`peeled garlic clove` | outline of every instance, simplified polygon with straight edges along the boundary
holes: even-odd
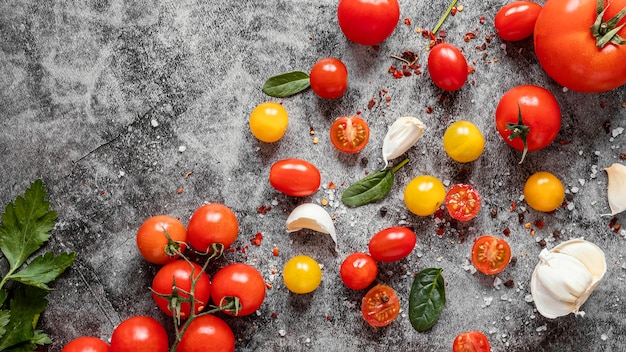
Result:
[[[537,267],[537,275],[541,277],[543,282],[550,282],[546,287],[552,296],[563,302],[575,302],[578,298],[592,282],[592,278],[590,273],[582,263],[569,255],[542,250],[540,257],[542,264]],[[567,278],[561,273],[568,272]]]
[[[291,212],[286,221],[286,226],[289,233],[303,229],[308,229],[327,234],[329,234],[335,243],[335,248],[337,251],[337,238],[333,220],[325,209],[319,205],[312,203],[305,203],[298,206]]]
[[[384,138],[382,152],[385,163],[385,168],[388,164],[388,161],[403,154],[415,144],[419,139],[422,136],[425,126],[422,121],[414,117],[401,117],[392,124]]]
[[[606,263],[604,254],[598,246],[590,242],[583,239],[573,239],[562,243],[553,248],[551,251],[566,254],[575,258],[584,264],[593,276],[594,280],[598,280],[603,277],[606,271]]]
[[[609,167],[604,169],[606,170],[608,177],[608,188],[607,192],[609,205],[611,210],[611,215],[614,215],[626,210],[626,166],[618,163],[614,163]]]
[[[537,309],[542,316],[551,319],[567,315],[576,309],[576,302],[564,302],[559,300],[550,294],[549,291],[542,281],[533,279],[530,286],[533,299]],[[538,274],[533,273],[533,278]]]

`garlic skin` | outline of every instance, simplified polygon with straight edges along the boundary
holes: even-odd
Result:
[[[537,309],[542,316],[552,319],[572,313],[584,315],[579,309],[583,305],[600,282],[606,271],[606,262],[604,252],[596,245],[579,237],[562,243],[550,250],[544,248],[539,255],[539,262],[533,272],[530,285],[531,293]]]
[[[387,167],[390,160],[403,154],[415,144],[422,136],[425,126],[422,121],[414,117],[399,117],[389,128],[385,136],[383,143],[382,153],[385,163],[385,167]]]
[[[298,231],[304,228],[327,234],[329,234],[335,243],[335,250],[338,251],[336,233],[333,221],[331,217],[323,207],[314,203],[304,203],[293,209],[286,221],[286,227],[288,232],[293,232]]]
[[[614,163],[609,167],[604,169],[608,176],[608,188],[607,192],[608,200],[611,211],[611,215],[615,215],[626,210],[626,166],[618,163]]]

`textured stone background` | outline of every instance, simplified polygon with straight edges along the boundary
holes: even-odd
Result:
[[[494,351],[621,351],[626,341],[624,232],[613,231],[606,197],[607,177],[603,170],[625,153],[626,88],[600,94],[582,94],[564,90],[544,74],[533,53],[532,40],[506,44],[492,34],[494,13],[507,1],[459,1],[465,9],[445,22],[446,40],[460,47],[476,70],[461,91],[445,95],[432,84],[427,73],[395,80],[387,71],[404,50],[415,51],[425,70],[427,42],[415,28],[432,28],[449,3],[400,0],[401,18],[393,35],[378,47],[363,47],[345,40],[336,22],[336,0],[242,1],[114,0],[54,1],[0,1],[0,203],[5,205],[37,178],[43,178],[60,221],[47,247],[56,251],[77,251],[79,259],[56,283],[40,326],[55,340],[48,350],[57,351],[71,339],[86,334],[108,339],[115,325],[132,315],[149,315],[163,322],[171,333],[171,322],[153,304],[148,287],[157,268],[143,261],[134,247],[135,231],[147,217],[164,213],[179,217],[185,222],[202,202],[221,202],[234,209],[240,221],[239,250],[218,261],[211,270],[229,262],[242,261],[255,265],[273,286],[258,314],[241,318],[224,317],[236,333],[239,351],[364,351],[395,350],[448,351],[457,333],[479,329],[489,336]],[[608,270],[604,280],[583,308],[588,315],[545,320],[528,301],[530,277],[544,238],[549,248],[565,239],[583,236],[606,250]],[[339,264],[351,251],[365,251],[368,239],[380,229],[400,224],[414,227],[419,239],[413,254],[400,262],[381,265],[378,281],[393,286],[401,297],[403,313],[390,327],[373,330],[359,316],[361,293],[344,288],[338,275]],[[520,154],[503,143],[493,125],[495,107],[502,93],[519,84],[538,84],[554,93],[562,108],[563,123],[556,142],[517,165]],[[416,115],[428,125],[424,137],[407,154],[411,162],[396,174],[396,186],[384,201],[352,210],[337,201],[347,185],[382,166],[380,152],[386,127],[399,116]],[[484,197],[484,211],[466,226],[444,219],[444,235],[435,234],[439,225],[433,218],[410,215],[402,200],[402,189],[415,175],[432,174],[449,183],[472,182]],[[292,70],[308,71],[317,60],[331,56],[341,58],[348,66],[350,86],[345,96],[332,102],[319,99],[310,90],[286,99],[270,99],[260,91],[268,76]],[[438,323],[426,333],[415,332],[407,319],[408,295],[414,272],[431,266],[444,268],[448,301]],[[290,156],[311,160],[322,172],[324,187],[307,199],[294,199],[278,193],[266,181],[271,163]],[[483,234],[501,235],[506,227],[517,262],[496,277],[473,273],[467,263],[473,238]],[[442,133],[453,120],[469,119],[481,128],[488,144],[480,159],[464,166],[449,159],[442,148]],[[525,178],[539,170],[554,172],[566,185],[568,206],[549,214],[536,213],[520,199]],[[312,232],[287,234],[283,224],[292,208],[304,201],[320,202],[324,198],[331,200],[326,209],[335,218],[340,250],[335,254],[330,237]],[[339,153],[331,146],[327,132],[335,117],[360,112],[369,122],[373,133],[367,148],[355,157]],[[248,130],[248,113],[265,100],[281,101],[290,114],[289,127],[282,141],[272,144],[259,143]],[[292,255],[306,253],[323,264],[323,283],[313,294],[301,296],[288,293],[279,274],[283,265]],[[261,246],[252,246],[249,240],[259,231],[265,236]],[[512,279],[516,285],[509,289],[493,281]],[[478,35],[468,43],[462,39],[470,30]],[[256,211],[261,205],[273,207],[263,216]],[[320,142],[315,145],[309,130],[314,129]],[[279,257],[272,257],[273,246],[281,248]],[[541,229],[533,224],[539,219],[546,225]],[[558,240],[551,235],[558,230],[563,234]],[[532,237],[526,222],[537,232]],[[623,213],[616,223],[626,223]]]

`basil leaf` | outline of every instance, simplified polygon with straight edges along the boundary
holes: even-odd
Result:
[[[364,178],[349,186],[342,194],[342,202],[346,205],[355,207],[378,201],[385,197],[390,191],[394,182],[394,174],[392,169],[386,168],[368,175]]]
[[[284,73],[269,78],[264,84],[262,89],[265,94],[274,97],[286,97],[298,93],[302,91],[310,86],[310,79],[307,73],[300,71],[294,71],[292,72]]]
[[[446,303],[445,290],[445,285],[442,273],[443,269],[439,268],[428,268],[419,272],[414,279],[411,289],[409,299],[409,320],[416,331],[425,331],[431,328],[437,321]]]

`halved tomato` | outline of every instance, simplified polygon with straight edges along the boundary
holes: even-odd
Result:
[[[461,221],[468,221],[476,217],[481,207],[481,197],[477,190],[472,186],[468,184],[456,184],[446,193],[445,205],[448,212],[452,218]]]
[[[370,132],[368,124],[363,118],[356,116],[348,117],[344,116],[336,119],[331,126],[330,133],[330,138],[332,143],[339,151],[352,154],[357,153],[364,149],[369,139]]]
[[[484,235],[475,240],[472,249],[472,261],[476,269],[487,275],[496,274],[504,270],[507,266],[511,259],[511,249],[508,243],[503,239],[488,235]]]
[[[373,327],[381,327],[389,325],[398,316],[400,309],[400,305],[399,300],[393,288],[388,286],[378,284],[368,291],[362,300],[361,312],[366,322]]]

